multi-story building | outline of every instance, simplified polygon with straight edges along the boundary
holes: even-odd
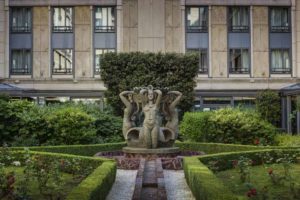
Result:
[[[195,106],[205,109],[213,109],[221,106],[236,105],[241,102],[248,103],[252,102],[257,92],[264,89],[270,89],[282,92],[282,127],[291,133],[292,127],[289,118],[293,101],[299,92],[300,68],[300,0],[0,0],[0,80],[2,91],[9,92],[12,96],[35,97],[39,99],[47,99],[51,97],[90,98],[103,98],[104,85],[99,74],[101,67],[101,55],[106,52],[114,51],[119,52],[144,51],[157,52],[175,52],[182,53],[193,51],[199,53],[199,73],[197,77],[196,97]],[[300,133],[300,118],[298,113],[297,124]]]

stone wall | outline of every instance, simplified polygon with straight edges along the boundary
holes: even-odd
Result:
[[[227,57],[228,53],[227,42],[227,7],[223,6],[212,6],[211,11],[211,35],[210,33],[211,39],[211,57],[212,77],[227,77],[228,72],[227,65]]]
[[[0,78],[4,78],[6,76],[7,72],[8,69],[6,69],[5,64],[5,47],[7,43],[6,38],[6,15],[5,6],[5,2],[4,0],[0,0]]]
[[[36,78],[48,78],[50,75],[50,71],[51,67],[49,63],[50,56],[49,37],[50,37],[49,32],[50,27],[49,24],[49,12],[48,7],[33,7],[33,77]]]
[[[253,25],[252,24],[253,32],[253,39],[252,37],[253,45],[253,65],[252,63],[253,69],[253,76],[256,77],[268,77],[269,75],[269,41],[268,12],[268,7],[258,6],[253,6],[253,19],[252,17]]]
[[[93,54],[93,50],[91,38],[91,32],[92,28],[91,19],[91,14],[90,7],[88,6],[77,6],[79,7],[75,7],[75,24],[74,22],[75,34],[75,51],[73,56],[75,56],[75,65],[73,64],[75,72],[75,77],[78,78],[92,77],[93,67],[93,63],[91,58],[91,54]]]

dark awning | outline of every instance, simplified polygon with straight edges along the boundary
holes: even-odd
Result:
[[[297,84],[293,84],[288,86],[281,89],[280,92],[281,92],[283,96],[298,95],[300,95],[300,83],[295,83]]]

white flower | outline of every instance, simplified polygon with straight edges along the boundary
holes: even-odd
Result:
[[[15,166],[20,166],[22,164],[18,161],[14,161],[12,164]]]

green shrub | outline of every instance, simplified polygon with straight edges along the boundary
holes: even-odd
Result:
[[[93,126],[95,119],[86,113],[79,109],[70,107],[65,109],[56,110],[48,115],[46,117],[46,122],[48,126],[52,133],[50,141],[47,142],[51,143],[53,140],[53,143],[68,144],[83,144],[92,142],[96,137],[96,131]]]
[[[119,97],[119,93],[125,90],[130,90],[137,87],[152,85],[157,88],[163,88],[168,87],[172,90],[177,90],[183,92],[183,97],[179,106],[182,111],[187,111],[192,107],[194,98],[194,88],[196,84],[194,79],[197,74],[198,66],[198,56],[194,54],[158,53],[151,53],[133,52],[131,53],[108,53],[104,55],[101,61],[101,78],[107,86],[107,90],[105,93],[109,104],[113,107],[115,112],[119,115],[123,115],[123,105]]]
[[[281,108],[280,101],[280,97],[278,93],[270,90],[265,90],[257,94],[256,101],[256,109],[259,114],[260,112],[261,117],[274,125],[278,125],[280,121],[280,115],[281,117],[280,108]]]
[[[295,135],[284,134],[280,135],[276,135],[275,139],[275,143],[280,146],[295,147],[299,147],[300,149],[300,135]]]
[[[259,115],[253,111],[247,110],[241,110],[237,108],[224,108],[216,111],[213,111],[208,114],[199,112],[200,113],[186,113],[180,125],[180,131],[186,140],[191,140],[197,142],[207,142],[247,144],[264,144],[262,145],[271,144],[274,142],[274,137],[276,133],[276,128],[271,124],[261,119]]]

